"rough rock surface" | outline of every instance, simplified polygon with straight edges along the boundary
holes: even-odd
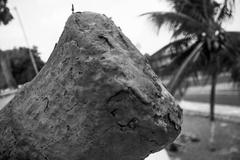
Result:
[[[182,111],[151,69],[146,60],[130,41],[112,21],[104,15],[88,12],[72,14],[67,22],[63,32],[47,63],[35,79],[25,86],[5,108],[0,111],[0,159],[8,159],[15,160],[19,159],[50,160],[141,160],[148,156],[150,153],[158,151],[174,140],[181,131]]]

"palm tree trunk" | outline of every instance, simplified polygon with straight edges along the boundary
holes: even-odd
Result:
[[[215,72],[212,74],[211,81],[211,87],[210,102],[210,121],[214,121],[215,117],[214,116],[215,99],[215,93],[217,78],[217,72]]]
[[[9,60],[8,55],[7,55],[4,53],[0,53],[0,64],[2,71],[4,77],[6,82],[7,86],[11,88],[17,88],[17,84],[13,76],[11,71],[11,67],[9,63]]]
[[[215,118],[214,114],[215,102],[215,92],[216,88],[217,76],[217,72],[215,72],[217,71],[213,72],[211,79],[211,87],[210,102],[210,140],[209,138],[210,146],[210,150],[213,151],[215,150],[214,143],[215,139],[214,141],[215,133]]]

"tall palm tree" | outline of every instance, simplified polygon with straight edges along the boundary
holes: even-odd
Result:
[[[160,29],[163,25],[167,25],[171,31],[173,31],[172,37],[175,40],[159,50],[152,56],[150,61],[153,61],[153,65],[157,66],[159,69],[158,73],[162,75],[169,75],[170,72],[173,76],[168,84],[168,88],[173,95],[178,88],[192,76],[196,77],[200,74],[202,76],[206,76],[211,78],[210,110],[210,120],[214,121],[215,90],[217,81],[217,77],[220,73],[227,72],[232,73],[232,70],[237,63],[237,57],[239,57],[239,53],[236,48],[231,42],[231,35],[223,29],[222,24],[225,20],[232,19],[235,0],[225,0],[221,3],[219,3],[214,0],[167,0],[173,8],[173,12],[151,12],[143,14],[149,17],[152,22]],[[159,66],[159,62],[163,63]]]

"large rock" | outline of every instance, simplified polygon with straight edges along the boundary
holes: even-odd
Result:
[[[141,54],[129,40],[111,20],[104,15],[88,12],[82,13],[74,13],[68,20],[59,41],[49,59],[47,63],[34,80],[25,86],[5,108],[0,113],[0,159],[9,159],[13,160],[22,159],[47,160],[139,160],[143,159],[153,152],[160,150],[175,139],[180,132],[182,111],[154,73]]]

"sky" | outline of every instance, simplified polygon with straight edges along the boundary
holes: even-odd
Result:
[[[19,24],[19,20],[14,9],[15,6],[19,13],[23,23],[30,46],[37,46],[41,57],[45,62],[50,55],[62,32],[66,21],[71,13],[71,5],[74,4],[75,11],[91,11],[100,13],[112,18],[116,25],[120,27],[125,35],[138,47],[142,54],[148,53],[150,55],[168,43],[171,35],[165,27],[157,35],[157,31],[153,24],[148,21],[146,17],[138,16],[143,13],[153,11],[169,11],[170,9],[166,2],[163,0],[8,0],[8,5],[14,17],[14,19],[6,26],[0,25],[0,49],[3,50],[11,49],[15,47],[23,46],[28,47],[24,39],[23,33]],[[227,30],[240,31],[240,10],[239,5],[240,1],[236,1],[237,3],[235,17],[236,18],[229,23],[224,25]]]

